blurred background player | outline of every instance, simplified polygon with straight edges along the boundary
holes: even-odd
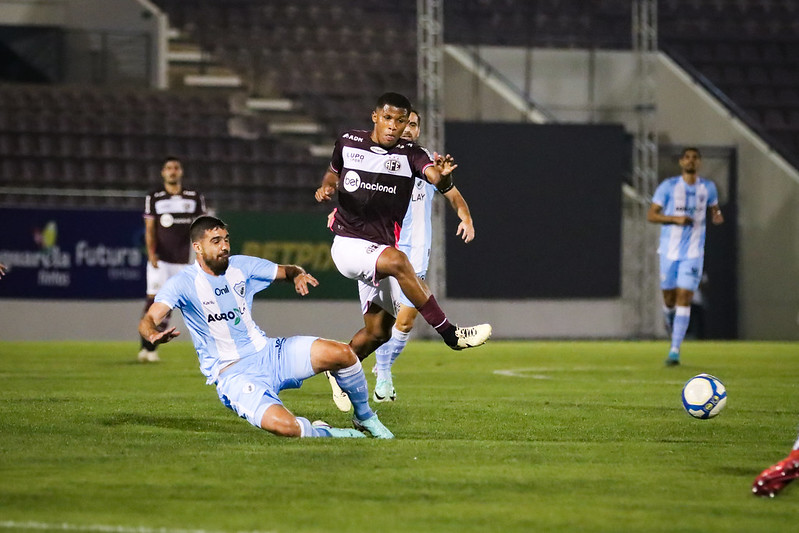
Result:
[[[408,257],[418,277],[422,280],[426,279],[432,244],[432,225],[433,203],[436,187],[424,180],[417,178],[408,208],[403,221],[397,246]],[[405,347],[418,312],[409,299],[401,292],[399,299],[400,305],[390,339],[376,350],[374,371],[378,377],[372,398],[377,402],[394,401],[396,397],[392,376],[391,367]],[[456,233],[466,243],[472,242],[475,234],[472,218],[467,203],[454,185],[450,193],[446,196],[460,220]],[[421,118],[417,110],[411,110],[406,127],[401,137],[405,141],[417,142],[420,135]],[[441,172],[446,165],[451,166],[450,172],[456,168],[451,159],[437,158],[442,163],[438,167]]]
[[[442,337],[447,345],[456,350],[480,346],[491,336],[491,326],[486,324],[470,327],[461,327],[451,324],[429,289],[417,276],[407,256],[395,247],[417,178],[427,180],[446,196],[452,194],[451,167],[441,172],[428,152],[414,143],[401,143],[401,136],[407,124],[411,106],[406,96],[395,93],[386,93],[380,96],[372,112],[373,130],[348,130],[336,141],[330,165],[315,195],[317,202],[330,201],[337,191],[339,205],[334,214],[331,229],[335,234],[331,254],[338,269],[346,277],[357,280],[365,327],[354,334],[350,344],[361,361],[390,338],[397,310],[400,288],[423,317]]]
[[[659,246],[661,288],[663,292],[664,307],[663,311],[667,329],[671,336],[671,346],[665,362],[667,366],[679,365],[681,346],[688,328],[693,293],[697,290],[702,279],[706,228],[706,212],[710,210],[713,224],[718,225],[724,221],[718,202],[717,188],[713,182],[697,175],[701,164],[701,152],[696,148],[690,147],[683,150],[679,162],[683,174],[664,180],[656,189],[647,217],[648,222],[662,224]]]
[[[170,155],[163,160],[161,172],[163,187],[146,195],[144,216],[145,226],[145,239],[148,257],[147,272],[147,294],[144,314],[153,303],[156,294],[166,281],[192,262],[189,228],[195,218],[206,213],[205,199],[202,194],[194,190],[184,189],[182,184],[183,170],[179,159]],[[141,337],[141,348],[138,354],[138,362],[158,362],[159,358],[155,346],[146,339]],[[168,314],[158,326],[163,329],[167,327],[169,318]]]
[[[172,308],[179,308],[190,331],[199,359],[201,370],[209,384],[215,384],[221,402],[253,425],[280,436],[297,437],[364,437],[357,429],[363,429],[378,438],[393,438],[393,434],[381,423],[368,404],[368,388],[360,360],[347,344],[310,336],[270,338],[255,323],[251,314],[254,295],[280,279],[292,282],[298,295],[307,296],[310,286],[318,286],[317,280],[298,265],[279,265],[265,259],[239,255],[230,257],[230,237],[224,222],[212,216],[201,216],[191,226],[191,240],[197,261],[168,280],[158,292],[154,302],[139,324],[139,333],[153,345],[169,341],[179,334],[174,327],[161,331],[157,327]],[[283,389],[300,387],[304,380],[325,370],[336,370],[340,385],[349,395],[355,408],[353,421],[356,429],[334,428],[320,421],[311,423],[305,418],[295,416],[284,407],[277,394]]]

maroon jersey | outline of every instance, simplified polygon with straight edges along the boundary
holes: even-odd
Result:
[[[338,235],[363,239],[379,244],[396,246],[402,222],[406,213],[416,178],[427,180],[424,173],[425,169],[434,164],[429,153],[416,143],[402,140],[391,149],[385,149],[370,139],[371,131],[351,130],[339,137],[335,145],[330,165],[331,169],[339,174],[338,197],[339,204],[331,229]]]
[[[191,224],[196,217],[206,213],[205,199],[201,193],[191,190],[182,190],[181,194],[173,195],[162,189],[149,193],[146,197],[145,202],[144,219],[155,219],[156,233],[156,252],[161,260],[169,263],[184,264],[189,262],[191,252],[189,230]]]

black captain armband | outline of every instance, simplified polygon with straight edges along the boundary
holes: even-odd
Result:
[[[436,187],[439,193],[444,194],[453,189],[455,185],[453,180],[451,176],[447,176],[449,179],[447,183],[443,184],[443,188]]]

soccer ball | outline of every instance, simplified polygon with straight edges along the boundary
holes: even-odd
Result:
[[[727,395],[725,386],[719,379],[711,375],[703,373],[693,377],[687,381],[682,390],[682,399],[683,405],[688,414],[696,418],[703,419],[713,418],[719,414],[726,405]]]

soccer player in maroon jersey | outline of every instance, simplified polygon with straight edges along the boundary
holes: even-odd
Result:
[[[406,255],[396,248],[401,225],[407,210],[416,177],[428,181],[446,196],[452,192],[451,166],[440,170],[429,153],[417,144],[402,140],[401,136],[407,124],[411,106],[408,98],[396,93],[384,93],[378,100],[372,114],[373,130],[349,130],[337,139],[329,167],[315,195],[317,202],[329,201],[338,193],[338,207],[332,220],[331,230],[336,234],[330,253],[340,272],[348,278],[357,280],[365,326],[354,335],[349,343],[361,361],[390,338],[398,306],[399,288],[407,296],[422,316],[442,337],[447,345],[456,350],[479,346],[487,341],[493,331],[489,324],[461,327],[451,324],[425,283],[418,278]]]
[[[162,163],[161,175],[164,185],[159,189],[151,192],[146,196],[143,216],[145,221],[145,239],[148,257],[147,272],[147,297],[144,313],[151,306],[158,291],[168,279],[179,272],[192,261],[192,254],[189,233],[190,226],[195,218],[206,213],[205,199],[202,194],[194,190],[185,189],[182,184],[183,172],[181,162],[177,157],[167,156]],[[141,337],[141,349],[138,354],[138,362],[156,362],[160,360],[154,345]],[[160,327],[166,328],[169,316]]]

